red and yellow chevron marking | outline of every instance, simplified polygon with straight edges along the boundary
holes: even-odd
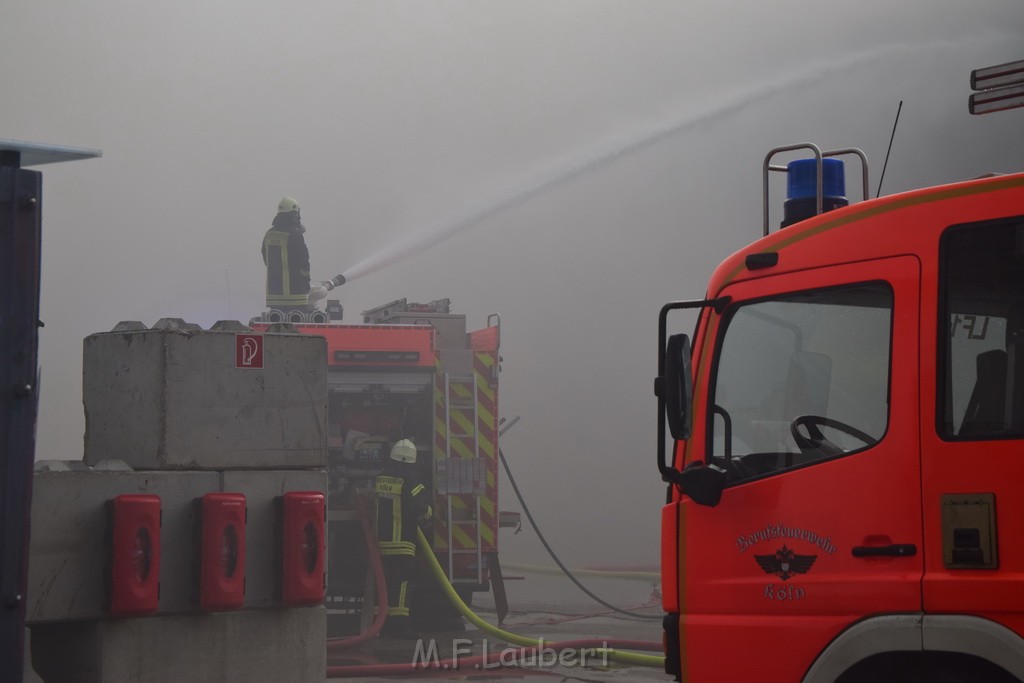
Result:
[[[479,519],[475,521],[476,503],[473,495],[451,495],[453,523],[451,532],[454,549],[465,550],[476,550],[477,523],[483,552],[497,551],[498,514],[496,505],[497,497],[497,388],[493,378],[493,369],[498,358],[495,352],[476,352],[474,356],[472,381],[449,381],[446,396],[444,372],[439,360],[436,364],[434,395],[434,461],[448,457],[449,450],[452,458],[475,458],[474,447],[478,448],[479,457],[486,463],[484,494],[479,497],[480,507]],[[434,545],[439,550],[448,550],[448,521],[446,517],[448,496],[437,494],[435,504],[439,512],[436,518]],[[475,387],[476,393],[476,408],[477,418],[474,424],[472,403]],[[446,407],[451,425],[451,435],[446,426]]]
[[[477,395],[477,422],[479,455],[486,460],[485,485],[485,494],[480,497],[480,532],[485,551],[497,551],[498,512],[495,506],[498,500],[497,483],[497,420],[498,410],[496,384],[493,379],[497,357],[496,353],[476,352],[473,366]]]

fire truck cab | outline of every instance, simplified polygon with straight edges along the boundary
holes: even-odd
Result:
[[[1011,681],[1024,680],[1024,299],[1024,174],[995,176],[873,199],[846,206],[836,154],[805,145],[774,149],[765,160],[765,236],[724,261],[714,273],[704,300],[665,304],[661,312],[659,347],[659,468],[670,489],[662,514],[666,671],[685,681]],[[768,231],[768,174],[777,169],[789,174],[786,228]],[[668,315],[687,307],[700,312],[693,336],[668,333]],[[809,148],[815,156],[779,168],[770,164],[774,153]]]

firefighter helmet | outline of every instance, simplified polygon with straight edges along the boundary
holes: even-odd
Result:
[[[402,439],[394,444],[391,450],[390,455],[391,459],[401,462],[408,463],[415,463],[417,455],[416,447],[412,441],[408,439]]]
[[[297,202],[294,198],[286,196],[279,202],[278,209],[278,213],[299,212],[299,206]]]

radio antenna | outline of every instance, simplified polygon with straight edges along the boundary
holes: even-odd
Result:
[[[876,195],[876,198],[880,196],[881,188],[890,154],[903,102],[902,99],[899,104],[890,139],[885,159],[882,170]]]
[[[228,319],[231,320],[231,301],[230,286],[229,271],[226,267],[225,271],[226,289],[227,304],[228,312]]]

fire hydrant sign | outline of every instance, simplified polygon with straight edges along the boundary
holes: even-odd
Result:
[[[245,369],[255,368],[258,369],[263,368],[263,336],[256,334],[236,334],[236,368]]]

